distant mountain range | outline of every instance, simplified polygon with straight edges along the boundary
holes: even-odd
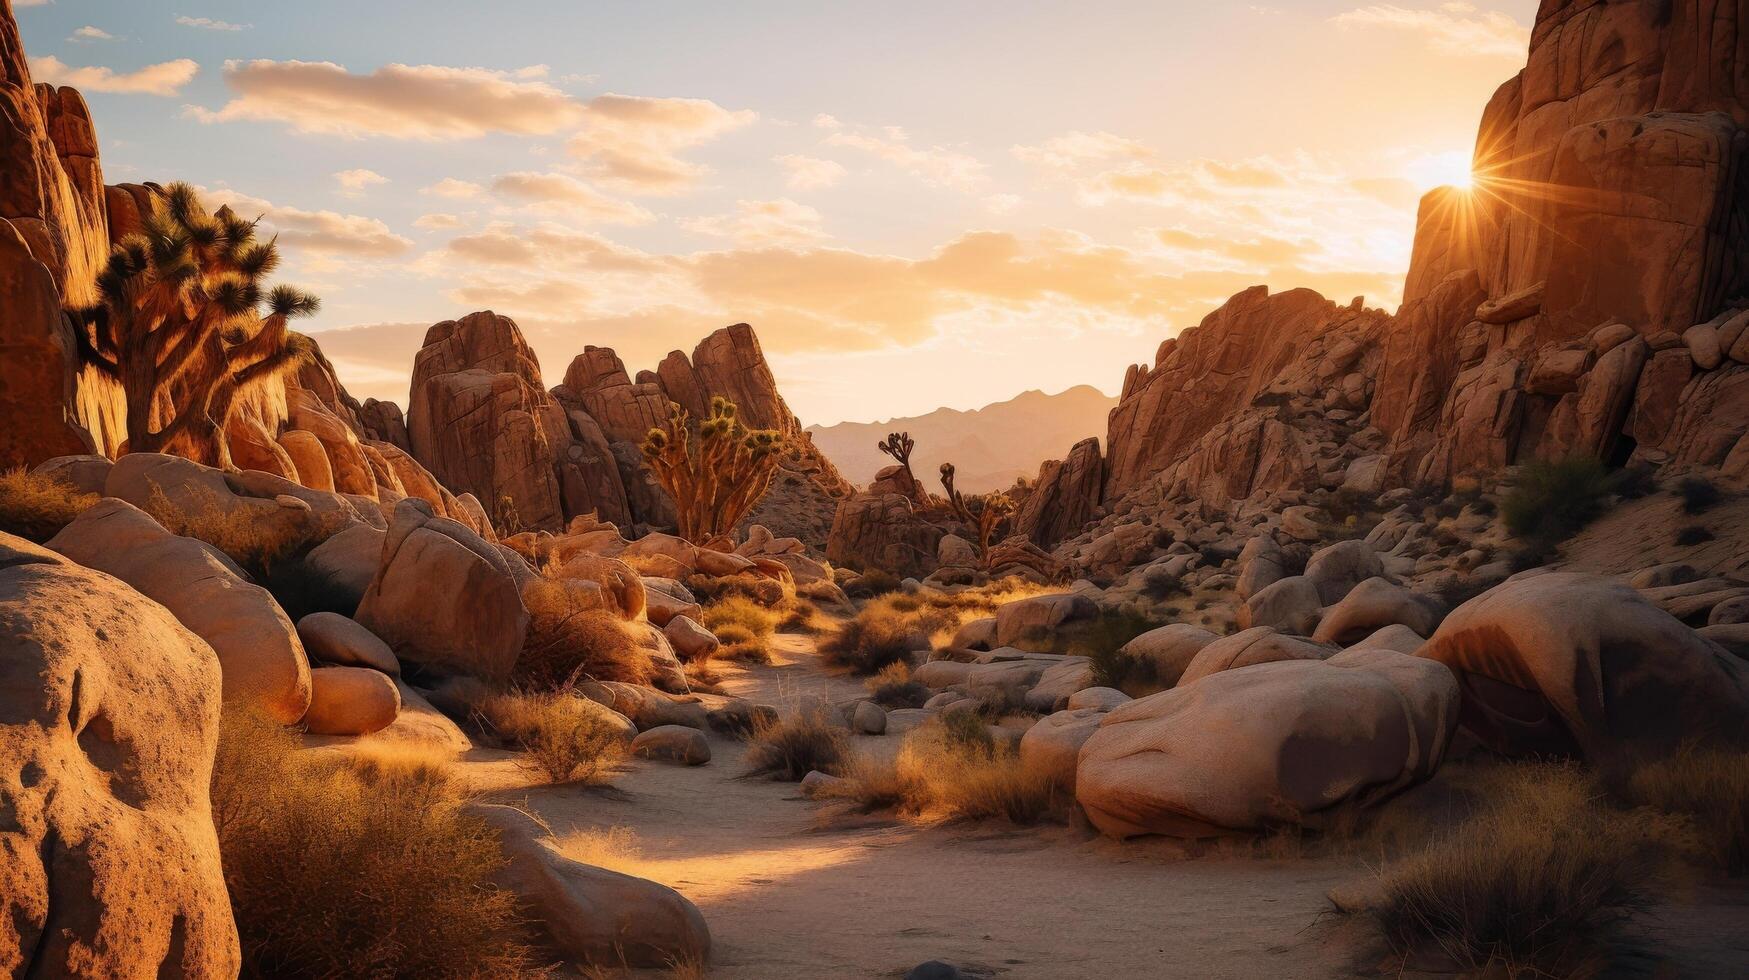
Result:
[[[938,490],[938,472],[941,462],[955,463],[959,488],[968,492],[985,492],[1007,488],[1019,477],[1035,478],[1042,461],[1061,457],[1075,441],[1105,434],[1108,414],[1118,400],[1084,384],[1051,396],[1034,389],[1012,399],[969,411],[942,408],[922,416],[885,421],[808,427],[816,446],[854,483],[866,486],[880,469],[894,461],[876,448],[889,432],[908,431],[916,443],[911,465],[918,478],[933,490]]]

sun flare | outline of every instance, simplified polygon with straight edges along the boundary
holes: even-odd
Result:
[[[1425,155],[1413,161],[1405,168],[1408,178],[1423,192],[1442,186],[1468,191],[1474,186],[1471,152],[1454,150],[1441,153]]]

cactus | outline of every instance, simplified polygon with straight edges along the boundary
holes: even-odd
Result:
[[[947,496],[947,502],[959,520],[975,531],[977,550],[981,566],[987,570],[990,564],[992,539],[1014,512],[1015,506],[1011,498],[1002,493],[965,497],[955,487],[955,467],[950,463],[943,463],[940,469],[941,481]]]
[[[165,190],[144,220],[142,232],[120,241],[97,281],[100,305],[76,312],[82,360],[121,384],[127,408],[127,452],[173,452],[212,466],[231,467],[225,428],[240,395],[298,369],[314,355],[314,343],[287,328],[288,321],[316,313],[318,300],[285,284],[267,289],[263,283],[280,262],[275,243],[256,239],[256,224],[224,208],[208,214],[191,186],[176,183]]]
[[[766,492],[776,472],[785,438],[777,430],[746,430],[739,423],[735,404],[719,396],[712,399],[710,417],[699,422],[695,446],[688,413],[672,402],[665,425],[650,430],[642,447],[647,464],[676,504],[679,536],[700,545],[720,536],[728,536]]]

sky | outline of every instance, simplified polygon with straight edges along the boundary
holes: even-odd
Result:
[[[536,351],[549,387],[585,345],[615,347],[632,373],[732,322],[753,323],[787,400],[805,423],[875,420],[1089,384],[1115,395],[1125,370],[1246,286],[1307,287],[1394,310],[1408,262],[1418,196],[1464,176],[1482,106],[1523,64],[1536,3],[1315,0],[1258,5],[1171,0],[849,2],[700,0],[13,0],[36,80],[80,87],[93,109],[108,183],[186,180],[277,232],[286,260],[280,277],[322,297],[322,314],[307,322],[352,394],[406,403],[410,364],[429,325],[486,308],[515,318]]]

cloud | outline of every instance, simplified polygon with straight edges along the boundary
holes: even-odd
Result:
[[[1452,55],[1495,57],[1522,60],[1529,45],[1530,30],[1509,15],[1498,11],[1480,11],[1475,5],[1465,2],[1445,2],[1432,9],[1411,9],[1389,4],[1372,5],[1351,10],[1332,18],[1333,22],[1344,27],[1382,28],[1418,34],[1435,50]]]
[[[465,200],[479,197],[486,190],[477,183],[451,178],[446,178],[420,189],[421,194],[459,200]]]
[[[820,228],[821,214],[815,209],[788,199],[767,201],[739,200],[734,213],[692,219],[680,222],[683,228],[697,234],[729,239],[739,245],[756,247],[777,244],[801,244],[826,237]]]
[[[567,144],[572,155],[583,161],[589,176],[633,194],[668,195],[686,192],[711,171],[705,166],[682,159],[677,153],[714,139],[727,132],[754,122],[758,115],[750,111],[732,111],[704,99],[639,97],[608,93],[589,100],[583,116],[583,129]]]
[[[889,126],[881,137],[865,133],[833,132],[825,141],[830,144],[863,151],[892,164],[930,186],[974,191],[986,182],[986,165],[972,156],[942,147],[917,148],[909,144],[907,135],[900,129]]]
[[[808,190],[826,188],[836,185],[847,172],[843,166],[834,161],[797,154],[786,154],[773,157],[773,161],[779,163],[787,173],[787,183],[793,190]]]
[[[298,132],[352,137],[377,136],[428,141],[470,139],[497,132],[518,135],[549,135],[576,124],[583,116],[583,107],[561,90],[518,73],[476,68],[389,64],[369,74],[355,74],[336,63],[256,60],[226,62],[224,79],[237,96],[218,110],[190,106],[189,113],[203,122],[214,123],[244,120],[282,122]]]
[[[988,196],[984,198],[985,210],[994,215],[1005,215],[1013,213],[1024,203],[1023,199],[1017,195],[1008,193],[1001,193]]]
[[[236,32],[248,29],[251,25],[234,23],[203,17],[177,16],[175,22],[183,26],[214,31],[231,32]]]
[[[363,258],[391,258],[405,254],[413,248],[413,241],[393,233],[381,220],[363,216],[342,214],[331,211],[308,211],[293,207],[277,206],[268,201],[227,189],[203,190],[202,197],[212,206],[228,206],[241,215],[252,218],[258,215],[265,230],[275,235],[283,245],[314,254]]]
[[[576,282],[565,280],[544,280],[530,284],[473,284],[452,289],[447,294],[453,301],[471,309],[507,309],[522,313],[550,316],[562,316],[574,314],[585,307],[593,295],[590,289]]]
[[[76,29],[67,39],[72,42],[91,42],[117,40],[116,36],[94,26],[87,25]]]
[[[812,118],[812,125],[817,128],[833,130],[842,128],[842,123],[834,116],[829,114],[821,113]]]
[[[492,183],[492,190],[502,197],[531,205],[561,208],[574,216],[590,222],[633,225],[649,223],[655,217],[650,211],[633,203],[608,196],[586,183],[568,175],[557,173],[518,172],[499,176]]]
[[[180,59],[148,66],[132,72],[118,73],[109,68],[96,66],[74,68],[51,56],[29,59],[32,77],[37,81],[64,86],[72,86],[88,92],[119,94],[146,94],[162,96],[174,96],[198,74],[198,64],[190,59]]]
[[[341,189],[341,195],[349,197],[361,197],[368,187],[389,183],[389,179],[369,169],[350,169],[333,174]]]
[[[1102,162],[1117,159],[1143,160],[1153,156],[1152,151],[1139,141],[1101,131],[1091,133],[1072,131],[1034,146],[1018,145],[1011,148],[1011,153],[1019,160],[1055,170],[1070,170],[1091,162]]]
[[[431,231],[456,229],[462,227],[464,223],[462,219],[455,215],[444,213],[433,213],[421,216],[412,223],[414,227],[423,230]]]

